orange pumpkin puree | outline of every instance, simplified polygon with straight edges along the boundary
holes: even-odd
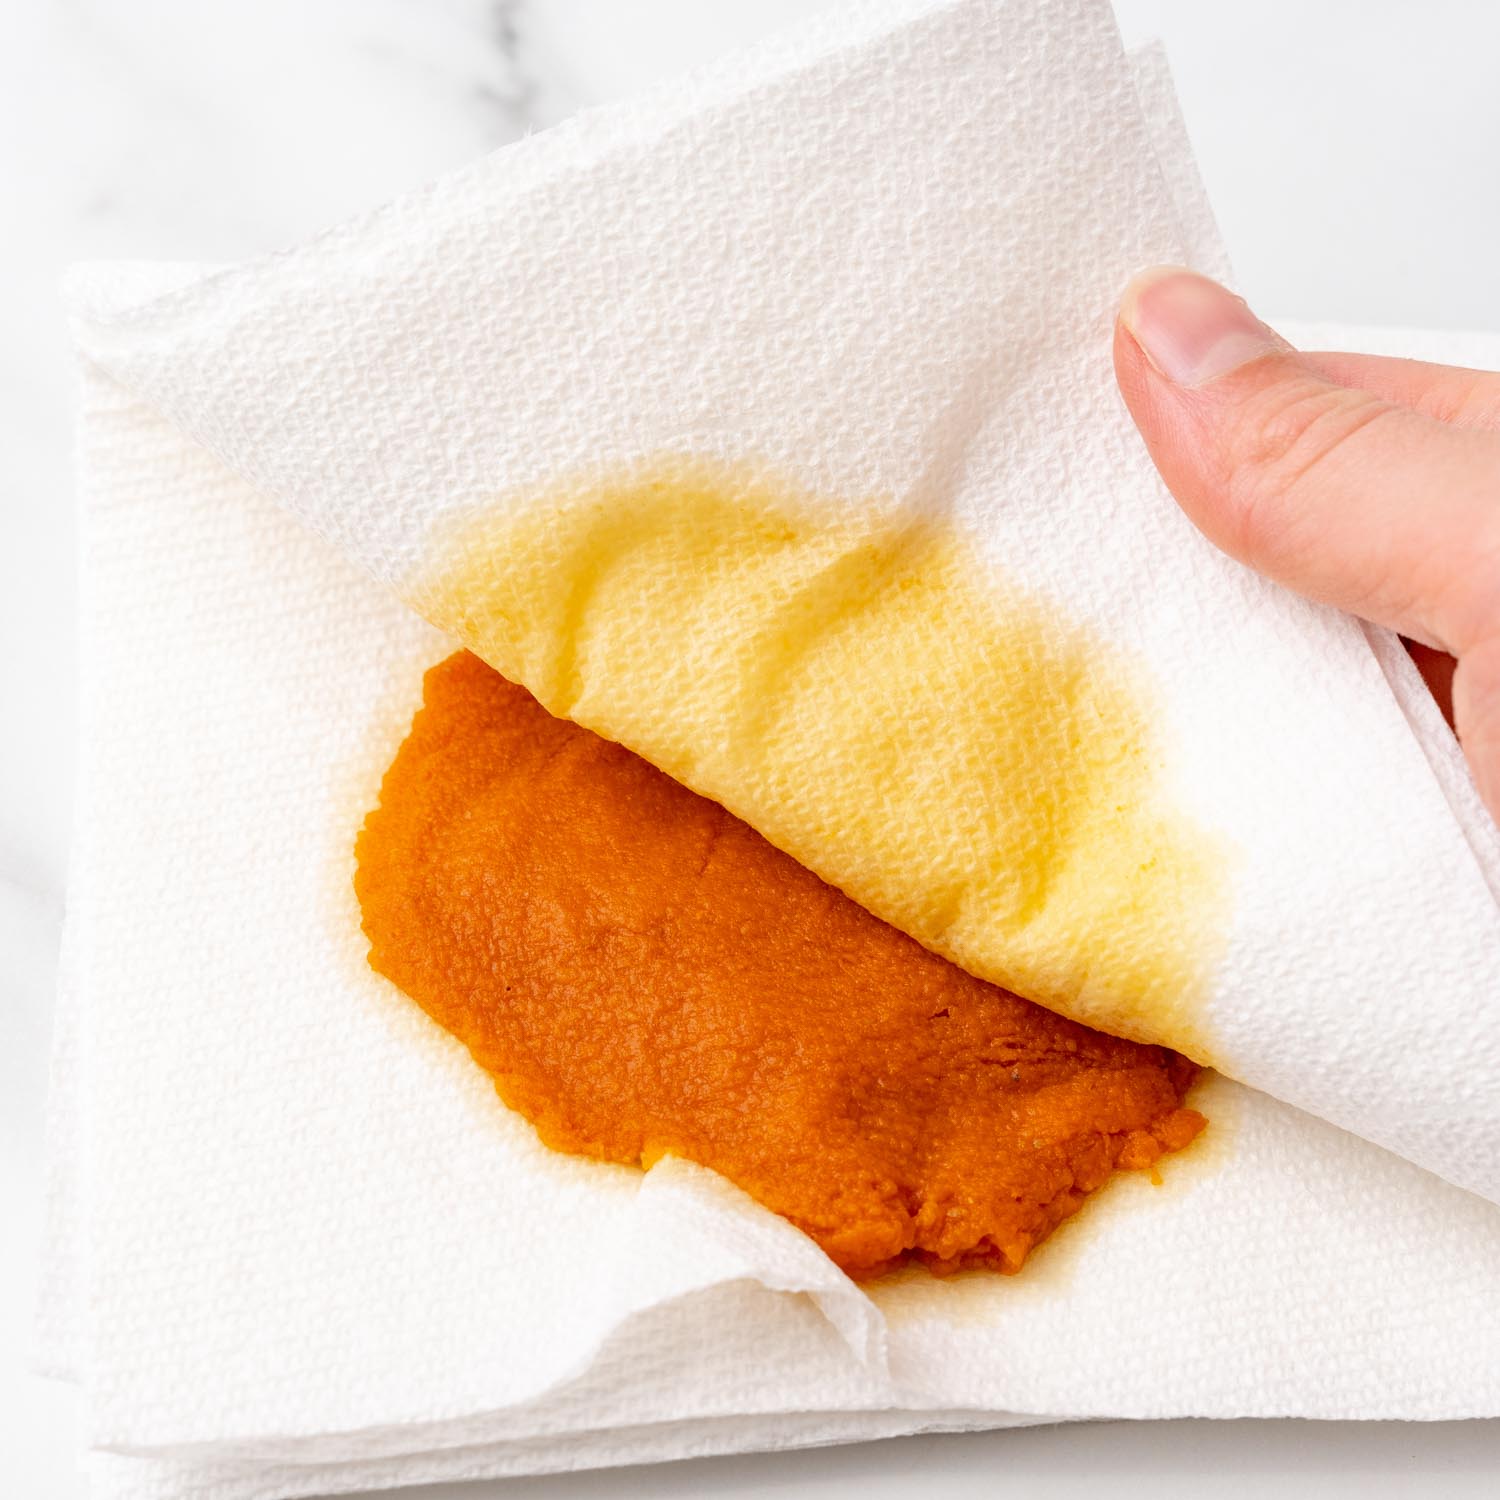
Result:
[[[683,787],[628,750],[547,712],[524,690],[463,651],[427,672],[422,705],[358,837],[356,886],[372,963],[461,1041],[548,1146],[613,1162],[648,1164],[670,1153],[713,1168],[810,1235],[849,1274],[864,1278],[911,1259],[942,1274],[973,1265],[1015,1273],[1030,1250],[1118,1168],[1145,1168],[1195,1138],[1205,1121],[1182,1103],[1196,1068],[1179,1054],[1094,1032],[968,974],[868,913],[716,804]]]

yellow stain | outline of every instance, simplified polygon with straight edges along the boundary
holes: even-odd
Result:
[[[1226,930],[1228,890],[1224,841],[1174,809],[1164,778],[1148,671],[996,573],[951,526],[916,517],[836,509],[739,471],[674,459],[537,496],[507,497],[442,531],[411,602],[508,678],[524,684],[546,707],[636,751],[681,782],[717,801],[869,910],[970,971],[1098,1028],[1213,1060],[1202,1005]]]

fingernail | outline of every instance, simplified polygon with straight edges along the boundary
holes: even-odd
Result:
[[[1210,279],[1179,267],[1156,267],[1137,276],[1125,290],[1119,317],[1158,372],[1174,383],[1195,388],[1223,376],[1268,353],[1288,349],[1288,345],[1252,313],[1244,300]]]

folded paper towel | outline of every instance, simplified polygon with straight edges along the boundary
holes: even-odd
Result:
[[[1454,751],[1386,640],[1270,591],[1201,547],[1155,485],[1108,390],[1107,309],[1137,262],[1216,255],[1158,72],[1136,88],[1102,7],[953,4],[871,6],[633,110],[596,116],[271,264],[206,276],[97,276],[79,286],[89,367],[84,425],[86,748],[68,943],[77,1019],[60,1052],[59,1137],[80,1143],[59,1183],[50,1347],[85,1383],[105,1494],[267,1496],[1064,1415],[1462,1416],[1500,1412],[1500,1216],[1493,1207],[1284,1105],[1219,1080],[1207,1094],[1211,1139],[1152,1186],[1118,1182],[1017,1281],[904,1277],[860,1293],[796,1233],[705,1173],[667,1162],[646,1175],[546,1154],[451,1041],[367,971],[349,882],[352,835],[414,705],[420,670],[448,644],[265,497],[311,517],[368,568],[400,584],[419,561],[427,509],[550,484],[562,449],[644,457],[675,446],[729,461],[750,453],[822,494],[894,495],[932,437],[933,407],[976,367],[978,424],[950,475],[955,504],[981,501],[1026,589],[1067,599],[1154,663],[1176,795],[1245,851],[1211,1013],[1216,1046],[1246,1071],[1446,1172],[1492,1189],[1496,1120],[1473,1006],[1494,961],[1487,825],[1470,818]],[[786,268],[811,265],[800,237],[839,218],[859,226],[816,333],[854,381],[778,383],[807,342],[778,343],[807,308]],[[600,262],[614,291],[632,265],[649,270],[620,317],[551,275]],[[791,220],[748,221],[731,194],[764,169],[762,210],[794,201]],[[697,270],[664,260],[692,204]],[[867,196],[882,184],[914,193],[893,220]],[[961,130],[934,102],[967,101]]]
[[[1359,624],[1290,596],[1212,550],[1166,495],[1112,385],[1108,333],[1115,300],[1132,270],[1198,249],[1104,5],[899,0],[861,9],[638,105],[581,117],[300,249],[145,300],[80,297],[79,339],[90,358],[553,708],[623,742],[729,808],[867,907],[974,970],[1088,1022],[1178,1048],[1490,1197],[1500,1197],[1500,1031],[1475,1019],[1500,984],[1500,912],[1471,843],[1497,847],[1489,821],[1457,819]]]
[[[1069,1417],[1282,1415],[1410,1418],[1500,1415],[1500,1210],[1350,1135],[1221,1078],[1202,1089],[1211,1131],[1153,1187],[1143,1176],[1118,1179],[1033,1258],[1020,1278],[900,1276],[857,1290],[800,1235],[706,1172],[666,1161],[647,1174],[551,1154],[504,1108],[462,1049],[366,967],[351,883],[353,832],[420,697],[420,672],[450,644],[107,376],[89,371],[83,429],[87,725],[68,931],[72,986],[60,1036],[51,1276],[44,1328],[50,1363],[83,1382],[99,1495],[242,1500]]]

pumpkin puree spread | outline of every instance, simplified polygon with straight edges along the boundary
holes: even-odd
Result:
[[[911,1259],[942,1273],[977,1265],[1015,1273],[1031,1249],[1118,1168],[1145,1168],[1194,1139],[1204,1119],[1182,1103],[1195,1066],[1171,1051],[1099,1034],[968,974],[856,905],[730,814],[620,746],[559,718],[472,655],[461,651],[427,672],[422,706],[358,838],[356,883],[372,963],[460,1040],[549,1147],[615,1162],[646,1164],[671,1153],[715,1169],[814,1238],[843,1270],[862,1278]]]

